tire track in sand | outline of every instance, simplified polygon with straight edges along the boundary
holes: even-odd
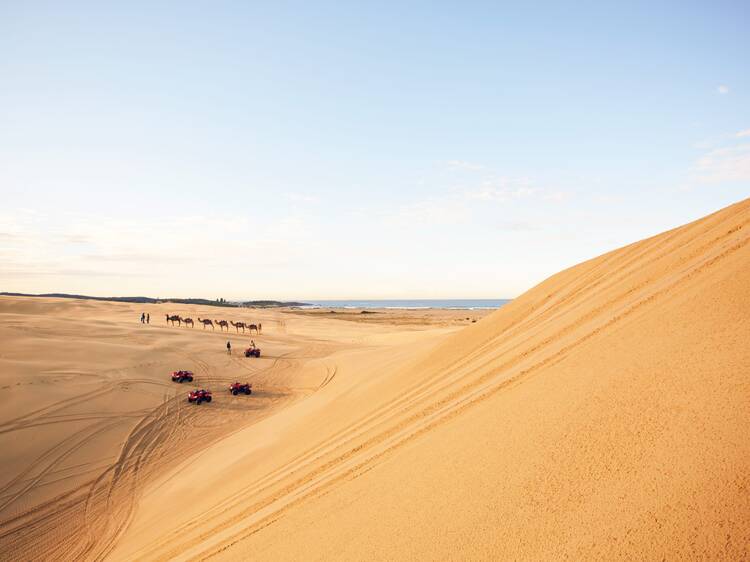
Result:
[[[332,486],[349,478],[354,478],[370,469],[386,455],[410,441],[497,393],[539,372],[545,367],[560,361],[571,351],[644,307],[665,296],[690,279],[747,245],[750,239],[745,237],[737,241],[729,241],[697,263],[692,260],[699,252],[692,252],[684,261],[685,266],[666,282],[654,280],[636,291],[628,291],[623,295],[622,305],[597,310],[597,314],[583,314],[556,338],[548,338],[532,353],[520,353],[503,368],[495,368],[491,365],[478,365],[478,376],[465,382],[447,395],[437,395],[426,401],[419,400],[420,407],[408,407],[405,416],[383,425],[382,429],[361,440],[354,440],[336,456],[326,461],[323,457],[299,467],[284,467],[277,482],[282,483],[284,474],[299,473],[299,468],[308,472],[280,489],[271,483],[264,487],[250,488],[238,496],[258,497],[266,494],[265,498],[243,507],[240,500],[222,505],[223,514],[205,513],[199,519],[207,524],[190,524],[179,530],[191,531],[191,542],[177,545],[172,541],[152,545],[151,553],[159,558],[204,559],[250,536],[279,517],[293,505],[324,493]],[[563,335],[575,333],[575,338],[566,342]],[[515,373],[508,372],[511,363],[519,366]]]

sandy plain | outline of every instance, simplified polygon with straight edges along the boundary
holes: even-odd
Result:
[[[142,305],[63,299],[0,297],[0,457],[3,469],[0,478],[0,543],[5,559],[100,558],[106,556],[131,521],[146,485],[170,469],[181,471],[206,448],[321,390],[335,378],[339,355],[383,357],[417,342],[450,333],[459,324],[457,311],[379,312],[357,316],[342,309],[335,318],[308,317],[292,311],[164,305]],[[262,323],[263,334],[201,327],[198,317]],[[200,387],[214,391],[213,403],[198,407],[185,402],[187,390]],[[196,373],[194,384],[172,384],[169,374],[174,369],[189,369]],[[226,386],[235,380],[254,384],[254,395],[233,397]],[[195,328],[174,326],[166,321],[166,313],[194,318]],[[242,352],[252,338],[263,351],[260,359],[244,358]],[[151,324],[141,325],[140,312],[150,313]],[[226,341],[233,343],[233,355],[226,354]],[[256,433],[247,443],[261,443]],[[482,310],[471,318],[488,314]]]

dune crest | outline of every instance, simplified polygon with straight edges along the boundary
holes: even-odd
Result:
[[[596,258],[555,275],[489,317],[433,346],[422,345],[390,364],[373,359],[369,369],[357,357],[341,357],[335,378],[323,392],[251,428],[263,445],[237,449],[231,439],[209,449],[184,472],[171,476],[170,486],[149,490],[131,527],[113,553],[115,558],[145,557],[290,559],[367,558],[591,559],[676,558],[738,559],[747,556],[750,542],[750,379],[750,199],[702,219]],[[214,496],[189,505],[180,495],[198,482]],[[178,512],[176,523],[154,532],[151,525]]]

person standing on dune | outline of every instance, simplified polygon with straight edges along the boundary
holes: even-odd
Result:
[[[141,320],[140,318],[142,324],[145,323],[145,313],[142,313],[141,318]]]
[[[150,314],[149,312],[146,316],[146,323],[149,324],[150,324]]]
[[[227,349],[227,352],[230,356],[231,354],[231,343],[228,341],[226,345]]]

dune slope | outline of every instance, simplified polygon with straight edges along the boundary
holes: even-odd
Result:
[[[216,483],[210,506],[144,540],[137,518],[113,557],[133,556],[228,559],[557,559],[742,559],[749,555],[750,533],[750,275],[750,199],[698,221],[607,254],[557,274],[486,319],[382,371],[357,392],[356,364],[342,368],[326,390],[331,400],[319,408],[307,403],[304,413],[290,407],[255,433],[274,432],[278,442],[266,444],[262,476],[250,468],[261,461],[257,450],[208,449],[198,462]],[[142,522],[168,515],[181,490],[177,474],[168,488],[148,490],[140,515]],[[247,478],[228,495],[232,485],[218,483],[237,466],[247,466]],[[186,474],[182,487],[190,486],[197,474]]]

